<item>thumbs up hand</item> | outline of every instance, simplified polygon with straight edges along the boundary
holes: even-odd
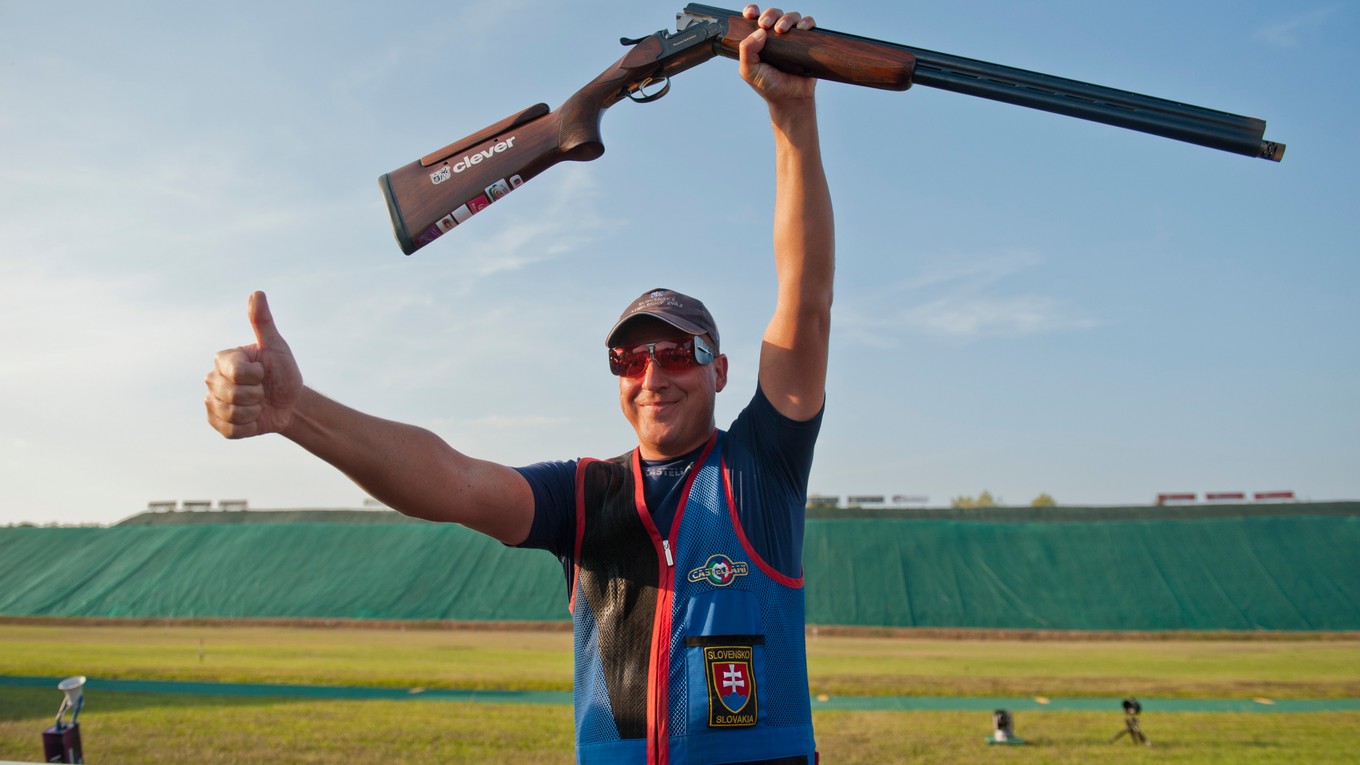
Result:
[[[264,292],[255,292],[249,299],[248,316],[256,337],[256,344],[219,351],[214,358],[214,367],[205,380],[208,390],[205,403],[209,424],[226,438],[235,439],[282,431],[293,421],[295,405],[303,387],[301,374],[290,348],[276,327]]]

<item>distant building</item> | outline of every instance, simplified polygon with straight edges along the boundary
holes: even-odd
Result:
[[[890,496],[878,494],[874,495],[850,495],[844,498],[843,504],[840,496],[826,496],[818,494],[813,494],[808,497],[806,507],[819,509],[867,507],[888,509],[925,506],[930,498],[926,495],[895,494]]]
[[[1198,493],[1192,492],[1183,493],[1162,493],[1157,495],[1156,505],[1196,503],[1199,497]],[[1291,491],[1258,491],[1251,494],[1251,499],[1256,502],[1296,501],[1295,493]],[[1248,496],[1246,492],[1234,491],[1226,492],[1205,492],[1204,497],[1204,502],[1248,502]]]
[[[929,499],[928,495],[907,495],[900,494],[892,496],[891,504],[895,506],[918,505],[924,505],[928,503]]]
[[[1196,502],[1198,497],[1197,493],[1162,493],[1158,494],[1156,504],[1161,505],[1176,503]]]
[[[1255,492],[1254,497],[1255,501],[1295,501],[1296,497],[1294,491],[1269,491],[1267,492]]]

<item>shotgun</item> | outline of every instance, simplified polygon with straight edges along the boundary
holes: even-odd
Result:
[[[642,38],[620,40],[628,52],[554,111],[541,102],[380,177],[396,238],[403,252],[410,255],[558,162],[595,160],[605,151],[599,128],[604,111],[624,98],[646,104],[668,93],[671,77],[718,56],[737,59],[740,44],[757,26],[740,12],[691,3],[677,14],[676,33],[663,30]],[[1266,121],[1068,79],[823,29],[769,35],[760,60],[792,74],[899,92],[917,84],[1094,121],[1276,162],[1282,160],[1285,144],[1264,140]]]

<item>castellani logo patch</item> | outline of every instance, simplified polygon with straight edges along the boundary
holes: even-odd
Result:
[[[753,648],[749,646],[708,646],[703,648],[709,694],[709,727],[751,727],[756,725],[758,717],[756,688],[753,667]]]
[[[688,581],[693,582],[707,581],[714,586],[724,587],[730,584],[739,576],[746,576],[749,572],[747,562],[735,561],[723,554],[716,554],[709,557],[703,566],[692,570],[688,574]]]

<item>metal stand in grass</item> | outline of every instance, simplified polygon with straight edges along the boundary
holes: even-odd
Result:
[[[1015,737],[1013,728],[1014,722],[1013,717],[1009,711],[1004,709],[998,709],[993,714],[993,722],[994,732],[992,736],[985,739],[989,745],[1023,745],[1025,740]]]
[[[1141,730],[1138,718],[1141,711],[1141,705],[1135,698],[1124,699],[1122,704],[1125,715],[1125,729],[1120,731],[1108,742],[1113,743],[1125,734],[1129,735],[1132,743],[1142,743],[1151,748],[1153,743],[1148,740]]]

